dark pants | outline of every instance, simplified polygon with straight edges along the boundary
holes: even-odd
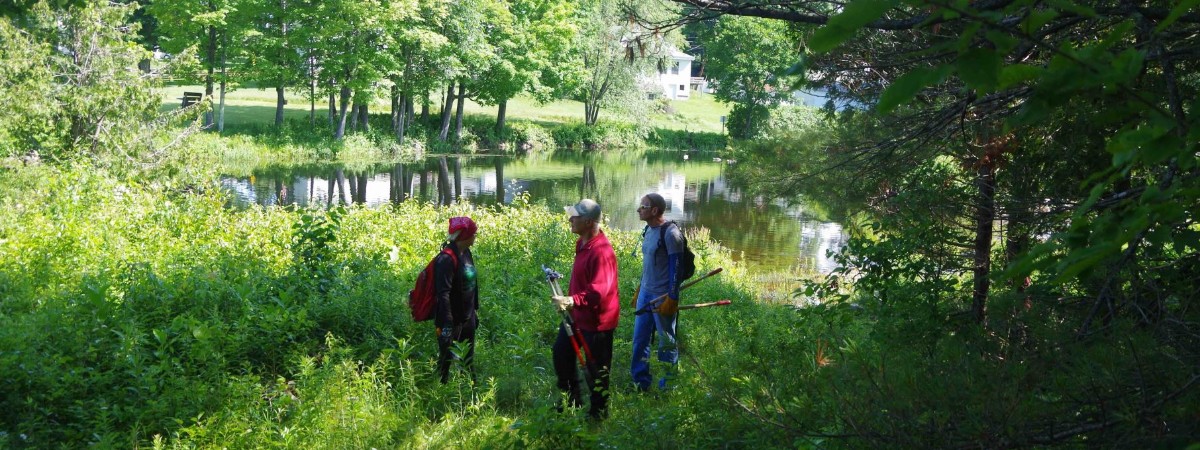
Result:
[[[612,358],[613,332],[609,330],[600,332],[581,332],[590,349],[592,358],[588,358],[584,349],[580,348],[580,353],[584,355],[588,370],[586,375],[591,382],[591,389],[589,415],[596,418],[604,418],[607,414],[607,402],[609,394],[609,376]],[[553,347],[553,360],[559,388],[567,392],[570,406],[575,407],[582,406],[580,382],[577,369],[578,359],[564,328],[560,325],[560,331]]]
[[[441,378],[441,383],[446,384],[449,379],[449,371],[452,360],[457,358],[453,351],[453,342],[467,342],[467,351],[465,355],[458,355],[462,360],[464,366],[468,371],[474,381],[473,359],[475,348],[475,327],[455,326],[452,333],[451,339],[445,340],[438,338],[439,350],[439,357],[438,368]]]

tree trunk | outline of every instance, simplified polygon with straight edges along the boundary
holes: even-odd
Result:
[[[340,96],[341,94],[339,117],[334,136],[336,140],[342,140],[345,134],[347,114],[347,108],[349,105],[351,91],[348,86],[343,86],[340,90]]]
[[[462,135],[463,115],[465,96],[465,84],[461,82],[459,84],[457,99],[456,118],[456,123],[454,136],[456,141],[460,140]]]
[[[494,162],[495,166],[496,178],[495,190],[496,194],[496,200],[497,204],[504,204],[505,196],[504,167],[504,160],[501,158],[495,158]]]
[[[389,187],[390,187],[389,198],[392,203],[397,204],[403,199],[403,193],[401,181],[403,177],[403,165],[399,163],[395,163],[391,171]]]
[[[415,118],[415,113],[413,96],[410,92],[406,92],[404,96],[405,101],[404,102],[405,107],[404,109],[407,120],[405,124],[406,128],[411,127],[413,122]]]
[[[315,97],[316,79],[312,78],[309,83],[310,91],[310,125],[315,125]]]
[[[452,196],[449,176],[449,172],[446,157],[439,157],[439,191],[440,203],[444,205],[450,205],[452,202]]]
[[[327,186],[327,208],[332,207],[334,196],[336,185],[335,187],[335,183],[337,176],[336,172],[328,179]]]
[[[422,104],[421,119],[422,123],[428,124],[429,118],[430,104],[428,95],[430,94],[426,91],[422,98]]]
[[[369,102],[364,102],[360,104],[360,116],[359,121],[362,131],[369,133],[371,130],[369,120]]]
[[[404,167],[401,173],[401,193],[402,191],[401,201],[406,200],[413,196],[412,188],[414,172],[414,167],[411,165],[407,167]]]
[[[507,99],[500,101],[498,105],[497,118],[496,128],[495,131],[497,136],[503,136],[505,124]]]
[[[398,142],[403,145],[405,135],[412,116],[409,106],[411,105],[411,97],[406,93],[401,95],[399,103],[400,115],[398,123]]]
[[[594,165],[588,164],[584,165],[581,180],[579,198],[592,198],[596,197],[596,178],[594,169]]]
[[[225,71],[223,66],[222,71],[222,79],[220,82],[220,88],[218,114],[217,127],[218,132],[222,132],[224,123],[225,101],[227,81],[225,80],[224,73]]]
[[[427,165],[424,165],[421,169],[419,176],[419,192],[420,200],[424,201],[429,198],[429,172],[427,169]]]
[[[328,107],[328,119],[331,130],[336,127],[337,109],[337,98],[335,93],[331,91],[329,94]]]
[[[343,169],[339,168],[336,171],[336,178],[338,186],[339,196],[340,201],[343,205],[348,204],[346,194],[346,181]]]
[[[398,92],[398,88],[394,83],[389,92],[390,117],[393,133],[397,133],[399,126],[399,118],[401,113],[399,107],[400,101]]]
[[[276,87],[277,101],[275,119],[275,126],[278,128],[282,126],[284,118],[285,93],[284,86],[281,85]]]
[[[368,176],[365,171],[356,177],[358,185],[357,192],[357,202],[360,204],[366,204],[366,189],[368,180]]]
[[[227,83],[226,56],[226,50],[227,44],[222,46],[221,57],[221,74],[222,76],[220,82],[220,98],[218,112],[217,128],[218,132],[223,132],[225,104],[225,100]]]
[[[357,131],[358,129],[359,110],[360,104],[357,102],[352,102],[348,120],[348,130],[353,131]]]
[[[461,198],[462,194],[462,173],[460,159],[456,157],[453,158],[454,182],[454,198],[456,199]]]
[[[208,43],[206,51],[207,55],[207,65],[205,79],[205,99],[209,100],[211,106],[211,99],[214,93],[214,80],[216,59],[217,35],[217,31],[215,26],[208,26]],[[206,129],[214,125],[214,117],[212,111],[204,113],[204,119],[203,124]]]
[[[988,298],[990,286],[991,249],[992,245],[993,224],[995,217],[995,192],[996,188],[994,162],[989,159],[985,159],[980,161],[975,182],[977,190],[974,215],[975,227],[973,276],[973,292],[972,313],[976,322],[982,324],[986,318],[986,305]]]
[[[455,83],[451,82],[448,87],[446,92],[444,106],[442,109],[442,116],[441,127],[439,133],[439,140],[446,141],[448,136],[452,109],[454,97],[453,92]]]

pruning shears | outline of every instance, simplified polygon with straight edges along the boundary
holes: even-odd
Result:
[[[562,326],[568,338],[571,342],[573,348],[581,367],[587,372],[589,363],[593,358],[589,347],[582,334],[580,334],[576,328],[572,317],[569,311],[563,310],[559,310],[562,317]],[[564,276],[543,264],[542,269],[550,286],[554,296],[563,296],[558,280]]]

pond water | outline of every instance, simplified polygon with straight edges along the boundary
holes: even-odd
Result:
[[[749,195],[726,181],[725,173],[732,165],[711,156],[685,158],[683,152],[643,154],[563,155],[532,157],[446,156],[445,184],[441,184],[441,157],[434,157],[418,163],[380,165],[353,171],[333,165],[315,164],[261,169],[249,177],[227,176],[221,178],[235,206],[262,205],[326,205],[353,202],[376,205],[413,198],[423,201],[442,202],[454,198],[465,198],[476,204],[511,203],[516,196],[527,195],[532,203],[544,202],[555,213],[583,197],[596,199],[605,210],[607,227],[642,230],[643,225],[635,211],[641,196],[656,191],[665,197],[669,206],[664,216],[685,226],[709,228],[712,238],[733,251],[733,258],[758,269],[829,273],[836,265],[828,253],[844,246],[847,238],[840,224],[813,219],[802,207]]]

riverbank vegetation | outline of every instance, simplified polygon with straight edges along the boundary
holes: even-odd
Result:
[[[806,194],[801,200],[842,207],[832,212],[856,228],[836,273],[804,291],[827,301],[852,301],[877,320],[866,342],[826,335],[837,348],[826,355],[846,365],[845,348],[886,348],[853,377],[859,384],[841,382],[806,391],[815,401],[854,398],[836,417],[837,429],[881,446],[1010,448],[1042,445],[1182,448],[1200,441],[1195,412],[1200,404],[1200,317],[1193,285],[1200,276],[1200,227],[1195,220],[1198,201],[1197,67],[1195,33],[1200,27],[1194,5],[1168,2],[1126,7],[1106,2],[924,2],[912,8],[891,2],[788,2],[744,12],[747,1],[711,4],[694,26],[768,19],[791,24],[809,52],[793,69],[806,87],[828,93],[826,114],[806,119],[739,148],[733,177],[768,195]],[[802,402],[781,409],[803,416],[811,405]],[[815,424],[798,424],[796,432],[821,434]],[[788,398],[782,391],[766,398]]]
[[[388,2],[318,2],[291,9],[269,2],[209,2],[214,10],[193,10],[190,1],[156,1],[149,7],[70,0],[0,5],[0,93],[15,109],[0,121],[0,447],[308,448],[702,448],[1189,447],[1200,441],[1200,320],[1194,285],[1200,277],[1197,170],[1196,16],[1193,3],[1140,5],[1070,2],[784,2],[753,9],[738,1],[676,11],[694,26],[711,26],[710,43],[732,46],[742,37],[784,31],[741,19],[715,27],[725,13],[783,20],[799,64],[758,68],[745,86],[774,89],[722,91],[750,121],[740,130],[756,138],[736,148],[736,176],[766,193],[819,204],[854,228],[838,272],[803,284],[795,299],[764,301],[763,285],[778,280],[740,267],[700,229],[690,237],[701,270],[724,266],[725,273],[686,292],[690,302],[732,298],[732,307],[685,311],[680,373],[673,391],[637,394],[621,376],[629,363],[627,327],[616,332],[612,417],[596,424],[574,411],[560,413],[548,352],[557,324],[539,268],[543,263],[564,271],[572,257],[571,236],[561,215],[522,199],[507,205],[392,203],[380,208],[230,208],[214,176],[222,161],[244,166],[325,158],[368,165],[410,153],[488,146],[487,128],[538,137],[525,140],[606,151],[608,138],[655,140],[639,119],[608,123],[595,113],[629,100],[628,114],[655,108],[631,95],[599,98],[581,85],[596,74],[569,70],[584,58],[563,18],[634,24],[679,44],[680,17],[667,8],[608,16],[564,1],[416,2],[417,9],[387,8]],[[432,327],[412,323],[402,298],[441,239],[446,218],[462,213],[473,216],[482,229],[475,247],[483,296],[476,383],[460,371],[444,387],[435,380]],[[330,100],[318,126],[299,118],[255,126],[228,122],[238,105],[222,105],[219,86],[252,80]],[[503,106],[522,92],[534,99],[575,98],[585,105],[581,122],[560,126],[504,119]],[[826,116],[770,109],[788,78],[802,73],[833,100]],[[207,106],[162,112],[156,76],[167,72],[204,82]],[[631,298],[638,266],[636,232],[611,230],[621,272],[621,296]],[[497,115],[481,119],[454,112],[469,97],[497,105]],[[162,72],[139,70],[156,41],[172,55]],[[655,52],[654,43],[619,40],[626,52]],[[371,98],[383,92],[391,111],[373,116]],[[738,58],[717,59],[735,81]],[[425,98],[433,104],[427,123],[417,111]]]
[[[3,438],[7,445],[41,447],[86,443],[121,447],[154,443],[169,447],[469,447],[525,444],[546,448],[596,444],[633,445],[653,433],[661,445],[697,446],[696,436],[707,436],[711,445],[733,436],[766,439],[754,418],[737,416],[736,404],[712,392],[729,392],[730,374],[745,372],[809,346],[792,335],[789,308],[754,305],[752,279],[701,234],[691,240],[701,268],[726,267],[725,273],[688,291],[692,299],[733,298],[735,307],[689,312],[688,355],[676,390],[660,399],[636,394],[617,382],[612,419],[591,427],[580,416],[552,413],[557,397],[548,359],[557,324],[539,266],[569,268],[573,238],[561,216],[524,204],[479,209],[463,203],[441,208],[410,201],[379,209],[290,210],[283,208],[227,209],[220,190],[188,191],[122,182],[87,168],[40,167],[0,174],[4,266],[0,270],[2,369],[8,381],[3,388]],[[412,323],[403,296],[443,236],[446,217],[469,213],[482,227],[475,250],[483,287],[477,385],[462,376],[441,387],[434,373],[435,348],[427,325]],[[621,267],[622,296],[631,297],[640,262],[630,256],[639,239],[635,232],[611,232]],[[615,367],[627,367],[629,356],[618,352]],[[629,347],[628,336],[618,336],[617,349]]]
[[[435,132],[438,119],[418,115],[407,131],[412,139],[402,146],[387,129],[389,119],[384,115],[370,115],[372,126],[347,134],[346,139],[356,138],[375,146],[381,157],[408,159],[419,153],[474,153],[507,154],[553,151],[557,149],[583,150],[642,149],[647,148],[711,152],[725,150],[727,143],[720,118],[728,113],[728,107],[718,103],[711,95],[696,92],[686,101],[659,99],[642,116],[610,117],[590,127],[583,123],[583,103],[564,99],[541,104],[532,99],[522,97],[513,99],[507,109],[508,119],[502,132],[497,133],[495,126],[496,108],[465,100],[462,136],[453,142],[441,142]],[[287,104],[284,109],[284,121],[279,127],[272,124],[274,94],[258,88],[246,87],[228,93],[223,135],[247,136],[267,140],[283,135],[292,143],[303,141],[314,147],[338,148],[340,141],[332,137],[326,115],[310,119],[308,104]],[[201,90],[200,86],[171,86],[158,89],[163,99],[162,112],[175,111],[184,92]],[[329,108],[323,101],[315,103],[316,110],[326,112]],[[330,157],[328,154],[313,153],[311,157]]]

